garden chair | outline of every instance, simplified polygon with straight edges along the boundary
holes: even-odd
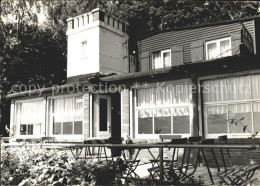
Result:
[[[250,179],[252,178],[255,172],[259,167],[259,165],[239,166],[234,166],[232,162],[232,159],[230,154],[229,149],[220,149],[221,154],[221,158],[224,168],[224,170],[223,171],[219,171],[217,176],[226,184],[235,185],[241,185],[245,183]],[[225,134],[224,136],[220,136],[218,137],[220,145],[221,144],[226,144],[227,142],[227,137]],[[223,152],[226,151],[226,153]]]

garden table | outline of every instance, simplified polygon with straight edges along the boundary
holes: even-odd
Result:
[[[224,144],[28,144],[25,146],[39,146],[46,147],[67,148],[77,148],[98,147],[106,147],[111,149],[115,148],[126,149],[141,149],[139,150],[145,149],[158,148],[159,150],[159,155],[160,177],[161,183],[164,179],[163,155],[163,149],[166,148],[188,148],[200,150],[200,153],[201,151],[203,156],[202,156],[207,167],[207,170],[212,184],[215,184],[214,183],[211,171],[210,172],[208,161],[205,154],[204,150],[207,149],[238,149],[244,149],[251,150],[257,148],[259,148],[259,145],[246,145],[228,144],[230,145]],[[14,144],[5,144],[6,147],[10,147],[12,146],[17,147],[22,146],[24,145]]]

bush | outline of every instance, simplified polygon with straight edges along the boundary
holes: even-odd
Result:
[[[45,185],[49,184],[58,185],[64,184],[77,185],[91,185],[118,184],[120,175],[122,175],[126,169],[125,163],[119,158],[114,165],[106,165],[101,163],[94,163],[93,160],[76,160],[64,151],[42,149],[38,146],[24,147],[20,148],[13,148],[1,149],[1,183],[4,185]]]

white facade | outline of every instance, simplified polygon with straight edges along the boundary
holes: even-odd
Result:
[[[67,32],[68,40],[67,77],[71,77],[75,76],[95,73],[108,74],[113,73],[120,74],[129,73],[128,52],[127,41],[128,43],[128,36],[123,30],[123,21],[120,20],[112,16],[106,15],[98,9],[96,9],[87,13],[73,18],[68,20],[68,25],[70,25]]]

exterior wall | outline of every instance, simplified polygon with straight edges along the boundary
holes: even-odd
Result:
[[[127,73],[129,72],[129,67],[127,55],[128,55],[127,41],[128,39],[127,35],[125,33],[102,22],[100,22],[100,28],[99,32],[100,36],[99,41],[100,39],[99,51],[100,49],[100,57],[99,55],[100,61],[100,72],[104,74],[114,73],[118,74]]]
[[[130,99],[129,90],[123,90],[121,93],[121,136],[125,138],[126,140],[127,135],[130,135]]]
[[[238,33],[241,29],[241,23],[237,22],[238,23],[232,23],[220,25],[204,26],[197,28],[182,29],[160,33],[146,38],[138,42],[139,52],[139,61],[141,65],[143,61],[147,60],[149,52],[162,51],[160,50],[170,49],[174,46],[183,46],[183,59],[182,64],[188,63],[192,63],[191,54],[191,43],[198,41],[203,41],[203,42],[217,39],[221,38],[230,37],[232,33]],[[256,52],[255,32],[254,25],[254,20],[248,21],[242,22],[251,35],[253,39],[254,47],[254,51]],[[176,64],[173,64],[173,66],[180,65],[180,63]]]
[[[84,112],[83,115],[83,136],[84,140],[87,140],[90,136],[90,116],[91,118],[90,113],[90,97],[89,93],[85,93],[87,94],[84,94],[83,99],[84,103],[83,101],[83,108]]]
[[[99,34],[100,30],[98,22],[97,22],[75,31],[70,29],[67,33],[68,37],[68,45],[67,64],[67,77],[77,76],[78,75],[89,74],[99,72]],[[82,54],[82,42],[83,42],[86,41],[87,43],[87,57],[83,57]]]
[[[126,23],[112,16],[108,15],[98,9],[96,9],[89,12],[81,15],[70,19],[68,19],[68,29],[67,33],[68,39],[67,72],[67,78],[78,76],[86,74],[99,73],[105,74],[116,73],[116,74],[129,73],[128,54],[128,36],[125,32],[125,27]],[[86,55],[83,56],[83,51],[82,42],[87,42],[86,49]]]

